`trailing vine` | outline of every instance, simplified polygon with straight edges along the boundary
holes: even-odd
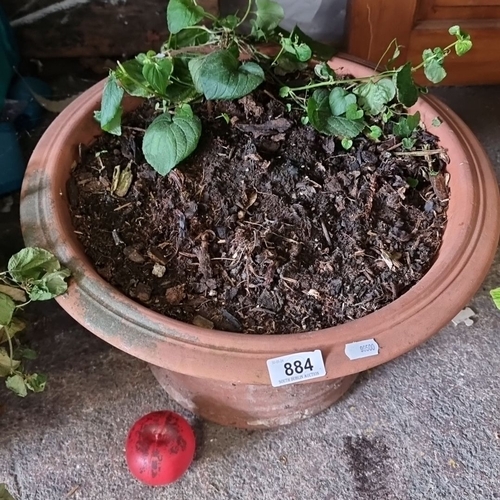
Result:
[[[449,32],[455,39],[446,48],[424,49],[421,62],[414,66],[410,61],[394,68],[394,62],[400,54],[400,46],[394,39],[381,60],[394,50],[386,69],[369,77],[349,78],[337,75],[327,62],[333,54],[332,48],[313,41],[298,28],[288,32],[278,27],[284,16],[283,8],[274,0],[256,0],[255,5],[250,0],[244,14],[216,17],[206,11],[193,0],[170,0],[166,13],[170,35],[159,52],[151,51],[119,64],[110,74],[103,92],[101,110],[94,114],[104,131],[117,135],[121,135],[122,101],[124,94],[156,100],[158,115],[145,131],[142,149],[147,162],[161,175],[165,175],[195,150],[202,132],[202,124],[190,105],[203,100],[235,100],[251,93],[266,80],[278,86],[280,98],[286,102],[287,109],[297,108],[303,111],[302,123],[311,125],[320,133],[337,138],[345,149],[350,149],[355,139],[363,135],[374,141],[381,139],[384,129],[375,123],[389,123],[405,149],[411,149],[415,142],[412,137],[420,122],[420,113],[408,114],[407,109],[416,103],[419,95],[426,90],[414,83],[413,74],[422,69],[429,82],[438,83],[446,77],[444,61],[453,50],[460,57],[472,48],[471,37],[457,26],[450,27]],[[293,87],[283,83],[284,76],[305,71],[314,62],[314,72],[305,84]],[[279,47],[274,58],[262,49],[262,43],[273,43]],[[241,29],[247,21],[250,25],[249,33]]]

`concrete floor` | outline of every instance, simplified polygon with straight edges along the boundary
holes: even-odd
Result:
[[[426,344],[399,359],[361,375],[353,389],[337,405],[308,421],[275,431],[253,432],[224,428],[186,416],[195,424],[198,436],[198,456],[187,474],[177,483],[167,488],[152,489],[140,484],[128,474],[124,457],[124,442],[129,426],[140,416],[152,410],[173,409],[187,415],[158,386],[145,363],[123,354],[82,329],[54,303],[30,308],[32,343],[41,355],[33,365],[48,374],[50,386],[45,393],[19,400],[0,386],[0,483],[5,482],[17,500],[55,500],[69,498],[76,500],[192,500],[306,500],[451,499],[484,500],[500,498],[500,311],[495,309],[487,291],[500,285],[500,253],[484,284],[470,304],[477,314],[473,327],[449,325]],[[494,87],[440,89],[436,93],[462,116],[484,143],[500,177],[500,88]],[[18,233],[3,220],[0,231]],[[15,233],[1,240],[15,246]]]

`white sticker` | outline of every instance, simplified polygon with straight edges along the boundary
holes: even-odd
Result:
[[[374,356],[379,354],[379,347],[377,343],[374,339],[367,339],[367,340],[346,344],[345,349],[345,353],[350,360],[353,360],[367,357]]]
[[[460,311],[452,320],[453,324],[456,326],[460,324],[460,323],[464,323],[467,326],[471,326],[475,323],[474,322],[471,318],[476,315],[474,311],[471,308],[467,307],[466,308]]]
[[[275,358],[267,360],[267,365],[271,381],[273,387],[277,387],[325,376],[326,372],[322,355],[321,350],[314,350],[316,351],[298,353]]]

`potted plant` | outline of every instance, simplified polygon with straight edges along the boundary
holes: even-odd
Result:
[[[29,164],[22,191],[21,218],[26,243],[50,249],[73,273],[68,292],[57,300],[76,320],[109,343],[150,363],[156,377],[174,399],[200,416],[229,426],[272,427],[305,418],[331,405],[349,388],[357,373],[390,360],[419,345],[452,319],[479,287],[493,259],[499,235],[498,191],[489,160],[474,135],[451,110],[413,83],[413,73],[421,68],[433,83],[446,77],[443,61],[452,50],[461,56],[473,46],[469,36],[456,26],[449,29],[454,41],[447,47],[425,50],[421,64],[392,67],[399,50],[396,42],[389,69],[379,72],[346,57],[336,57],[295,29],[291,34],[277,28],[284,12],[275,1],[259,0],[241,16],[212,17],[192,0],[171,0],[166,10],[170,36],[159,53],[149,52],[123,63],[61,113],[41,139]],[[237,28],[250,19],[251,33],[243,36]],[[261,46],[262,42],[276,42],[278,49]],[[213,22],[211,28],[200,24],[206,18]]]

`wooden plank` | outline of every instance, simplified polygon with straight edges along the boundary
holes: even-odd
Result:
[[[434,0],[434,4],[437,6],[458,7],[463,6],[471,6],[469,7],[478,6],[500,6],[500,0]]]
[[[462,2],[459,0],[454,0],[448,4],[438,3],[439,0],[420,0],[417,11],[416,18],[417,22],[425,20],[436,19],[460,20],[483,19],[493,19],[500,18],[500,0],[495,0],[496,4],[488,5],[484,5],[484,1],[474,2]]]
[[[158,49],[167,36],[165,12],[167,2],[163,0],[106,0],[102,1],[90,0],[23,0],[20,5],[19,0],[3,0],[2,4],[10,17],[16,32],[22,55],[27,58],[84,57],[127,57],[149,49]],[[197,2],[214,15],[218,13],[218,0],[204,0]]]
[[[405,56],[414,22],[418,0],[405,0],[404,2],[391,0],[351,0],[348,31],[348,52],[353,55],[372,62],[377,63],[380,58],[394,38],[405,47],[402,51],[402,58]]]
[[[484,19],[487,20],[500,18],[500,6],[476,6],[464,7],[458,6],[460,7],[437,7],[429,12],[425,19],[462,20]]]
[[[500,84],[500,64],[498,64],[498,48],[500,44],[500,20],[452,20],[451,24],[460,23],[464,30],[470,33],[474,43],[473,48],[467,55],[461,58],[452,53],[446,60],[445,65],[448,75],[443,84],[452,85]],[[422,52],[425,48],[437,46],[447,46],[450,42],[450,36],[446,33],[451,21],[428,21],[420,24],[412,31],[408,55],[409,59],[416,63],[420,62]],[[419,83],[429,85],[427,81],[420,73],[416,79]]]

